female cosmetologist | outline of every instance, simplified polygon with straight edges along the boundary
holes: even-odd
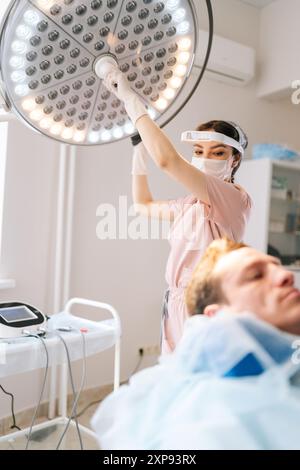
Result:
[[[233,123],[222,121],[213,121],[200,125],[196,131],[184,132],[182,140],[193,144],[193,156],[191,164],[178,153],[166,135],[149,116],[145,108],[120,71],[116,70],[107,75],[104,82],[106,87],[122,101],[130,118],[140,134],[142,142],[135,146],[133,161],[133,196],[139,212],[150,216],[173,221],[170,237],[171,250],[167,264],[166,277],[169,287],[166,293],[164,305],[162,345],[162,353],[168,353],[173,351],[181,337],[187,313],[184,297],[184,290],[198,261],[207,247],[213,240],[226,236],[238,243],[242,240],[251,206],[251,199],[244,189],[234,183],[234,176],[241,162],[241,158],[248,143],[247,138],[241,129]],[[145,161],[148,152],[157,166],[171,177],[183,185],[191,193],[186,197],[169,201],[154,201],[149,189]]]

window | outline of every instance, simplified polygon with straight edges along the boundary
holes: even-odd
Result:
[[[0,258],[1,260],[2,248],[2,242],[3,220],[3,214],[5,195],[5,187],[6,165],[7,150],[8,136],[8,122],[3,121],[3,116],[0,111]]]

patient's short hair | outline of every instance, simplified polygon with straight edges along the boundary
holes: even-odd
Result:
[[[214,241],[210,244],[196,268],[193,274],[190,282],[186,289],[185,298],[189,315],[203,314],[205,308],[209,305],[221,303],[227,303],[226,296],[221,287],[221,280],[215,276],[213,272],[216,265],[220,258],[229,253],[235,250],[248,246],[242,243],[237,243],[226,238],[222,238]]]

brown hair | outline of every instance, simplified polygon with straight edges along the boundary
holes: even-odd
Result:
[[[196,131],[205,131],[212,130],[223,134],[239,142],[240,142],[240,136],[239,132],[233,123],[225,121],[219,120],[213,120],[202,124],[197,127]],[[233,155],[236,161],[239,161],[238,165],[233,169],[231,177],[231,182],[234,183],[234,177],[241,163],[241,155],[238,150],[233,148]],[[248,140],[246,134],[240,129],[243,134],[244,140],[244,148],[246,149],[248,145]]]
[[[205,309],[208,305],[217,304],[221,302],[226,303],[226,296],[222,290],[220,280],[215,277],[213,273],[215,267],[220,258],[229,253],[235,250],[248,246],[242,243],[237,243],[226,238],[222,238],[214,241],[210,244],[196,268],[192,276],[192,278],[185,292],[185,299],[189,315],[203,314]]]

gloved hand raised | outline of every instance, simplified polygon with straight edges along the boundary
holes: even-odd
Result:
[[[140,100],[136,93],[131,89],[129,84],[126,78],[121,71],[120,72],[117,68],[113,71],[108,73],[103,82],[106,88],[117,96],[117,98],[123,102],[127,113],[134,125],[136,125],[137,120],[144,115],[148,114],[146,109],[144,105]]]

